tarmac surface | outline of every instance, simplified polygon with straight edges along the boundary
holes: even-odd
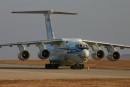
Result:
[[[40,66],[32,65],[34,66],[28,65],[16,65],[4,64],[0,64],[0,80],[31,80],[38,79],[36,80],[47,79],[81,79],[98,78],[130,78],[130,70],[120,69],[116,70],[118,69],[94,69],[86,70],[88,69],[78,70],[73,70],[68,68],[70,67],[60,67],[60,69],[55,70],[57,69],[50,70],[44,69],[44,66]]]

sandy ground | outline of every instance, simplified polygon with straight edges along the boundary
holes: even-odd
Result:
[[[73,79],[69,80],[12,80],[0,81],[0,87],[130,87],[130,79]]]
[[[86,69],[82,70],[73,70],[66,68],[61,68],[58,70],[45,70],[43,64],[47,63],[49,61],[31,60],[27,61],[11,60],[0,60],[0,87],[130,87],[130,60],[122,60],[114,62],[107,61],[105,60],[99,61],[89,60],[88,63],[84,64],[86,65]],[[87,70],[88,66],[90,67],[90,70]],[[31,79],[26,79],[29,78]],[[31,64],[31,68],[30,66]]]
[[[40,80],[45,79],[84,79],[88,78],[86,79],[91,78],[130,78],[130,70],[112,70],[104,69],[106,70],[102,69],[93,69],[89,70],[89,71],[85,69],[83,70],[74,70],[66,69],[52,70],[36,69],[0,69],[0,80],[20,80],[18,79],[25,80],[32,80],[36,79]]]

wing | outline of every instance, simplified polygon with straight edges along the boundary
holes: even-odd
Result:
[[[59,44],[63,41],[60,39],[54,39],[52,40],[46,40],[32,41],[22,42],[10,43],[4,44],[0,44],[0,47],[6,46],[10,46],[11,47],[17,45],[15,46],[22,45],[27,45],[28,46],[33,45],[46,44]]]
[[[130,46],[123,45],[117,44],[108,43],[104,42],[92,41],[88,40],[84,40],[82,41],[86,43],[90,46],[97,44],[99,46],[110,46],[110,45],[114,47],[119,47],[120,49],[129,48],[130,48]]]

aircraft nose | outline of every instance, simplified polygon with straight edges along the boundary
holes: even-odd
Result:
[[[82,57],[84,58],[88,58],[90,54],[90,53],[87,49],[83,49],[81,53]]]

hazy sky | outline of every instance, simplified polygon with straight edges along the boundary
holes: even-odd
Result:
[[[52,20],[52,24],[54,29],[54,31],[56,38],[61,38],[65,37],[68,38],[75,37],[85,39],[100,41],[115,43],[130,45],[130,0],[0,0],[0,43],[6,43],[24,41],[45,40],[46,38],[46,30],[45,26],[44,17],[43,15],[36,15],[16,14],[11,14],[12,11],[31,10],[45,10],[52,9],[57,11],[61,11],[76,12],[79,14],[75,16],[63,15],[53,15],[51,16]],[[0,59],[15,59],[17,58],[17,54],[19,51],[17,47],[16,46],[12,48],[6,47],[4,47],[0,49]],[[37,57],[38,50],[35,46],[31,46],[29,49],[32,55],[31,57]],[[130,49],[129,52],[127,53],[130,53]]]

